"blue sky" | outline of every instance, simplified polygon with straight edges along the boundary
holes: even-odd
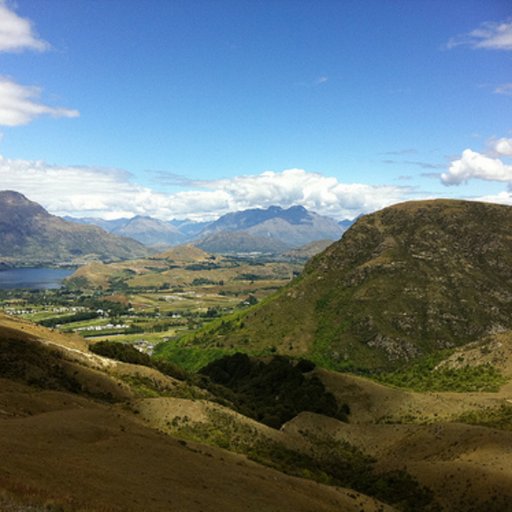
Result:
[[[478,198],[512,204],[512,4],[507,0],[365,0],[349,1],[223,0],[149,1],[121,0],[0,0],[0,187],[19,190],[57,214],[112,217],[146,214],[162,218],[187,217],[202,219],[244,208],[299,204],[338,218],[350,217],[399,201],[428,197]]]

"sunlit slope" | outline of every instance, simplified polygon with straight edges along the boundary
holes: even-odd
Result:
[[[456,200],[434,200],[403,203],[361,218],[335,243],[308,263],[302,276],[267,302],[237,317],[198,333],[194,342],[222,348],[242,347],[246,350],[259,351],[270,348],[284,354],[306,355],[325,366],[337,368],[360,368],[391,367],[443,348],[458,346],[480,338],[488,333],[512,327],[512,207]]]
[[[51,331],[0,316],[0,455],[3,461],[0,471],[0,510],[31,510],[35,512],[50,510],[99,512],[180,511],[307,511],[390,511],[394,509],[356,492],[289,476],[250,461],[246,457],[213,447],[176,439],[151,428],[164,420],[162,407],[149,407],[154,402],[143,396],[148,388],[171,396],[180,384],[150,368],[120,363],[89,353],[83,346]],[[188,412],[195,403],[191,398],[180,401]],[[151,421],[147,417],[146,409],[152,411]]]
[[[148,367],[118,362],[92,353],[78,339],[0,315],[0,453],[4,462],[0,474],[0,510],[19,510],[22,503],[41,506],[35,512],[50,504],[64,511],[200,510],[327,511],[392,510],[356,491],[331,487],[293,477],[249,461],[248,457],[300,476],[329,479],[341,472],[347,479],[345,486],[373,496],[383,493],[400,510],[435,511],[435,501],[447,512],[502,511],[512,504],[510,458],[512,447],[512,397],[509,382],[496,393],[419,393],[385,386],[357,376],[318,369],[312,370],[339,402],[349,404],[349,423],[310,413],[301,413],[277,431],[229,409],[229,401],[215,404],[210,392],[186,381],[177,380]],[[501,370],[510,379],[510,334],[501,333],[480,344],[491,364],[499,357]],[[480,348],[470,345],[445,364],[457,364],[463,356],[471,363]],[[410,494],[407,506],[402,503],[398,491]],[[388,490],[396,472],[396,487]],[[430,488],[426,495],[418,485]]]
[[[342,423],[320,415],[304,412],[286,424],[281,433],[290,435],[311,432],[321,438],[350,443],[377,460],[377,467],[382,471],[405,470],[433,492],[437,502],[443,511],[478,511],[482,510],[499,512],[512,510],[512,468],[510,464],[512,453],[512,390],[508,381],[495,393],[414,392],[385,386],[358,376],[317,369],[316,373],[337,399],[348,404],[351,412],[349,423]],[[498,357],[505,374],[512,362],[509,346],[510,334],[493,337],[486,346],[486,356],[490,361]],[[465,351],[472,359],[476,348]]]

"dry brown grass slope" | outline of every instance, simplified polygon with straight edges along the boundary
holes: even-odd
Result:
[[[320,370],[315,370],[328,389],[339,399],[349,404],[351,411],[349,424],[310,413],[302,413],[284,426],[284,433],[299,435],[312,432],[317,436],[348,442],[375,458],[379,469],[385,471],[404,469],[432,490],[443,510],[457,512],[507,512],[512,510],[512,425],[506,424],[504,430],[465,424],[457,420],[471,413],[484,418],[492,412],[509,406],[512,399],[510,381],[496,393],[419,393],[385,386],[361,377]],[[506,371],[512,364],[512,358],[508,348],[509,334],[503,333],[490,338],[490,347],[497,347],[500,367]],[[475,357],[475,346],[465,351],[468,361]],[[478,357],[474,363],[482,364]],[[494,357],[485,351],[488,358]]]
[[[246,457],[192,441],[197,433],[210,440],[217,434],[231,435],[230,445],[249,443],[248,435],[305,453],[316,453],[315,438],[330,443],[347,442],[376,459],[377,471],[405,470],[432,491],[443,512],[507,512],[512,510],[512,431],[470,425],[455,421],[464,413],[496,410],[510,399],[508,383],[496,393],[418,393],[385,386],[363,378],[319,369],[315,370],[328,389],[351,408],[350,424],[311,413],[302,413],[277,432],[210,401],[206,394],[148,368],[116,362],[86,352],[75,340],[62,335],[49,342],[54,332],[0,316],[0,464],[0,509],[5,503],[55,504],[65,511],[115,512],[120,511],[291,511],[388,511],[392,509],[358,493],[292,477],[250,461]],[[504,373],[512,366],[506,332],[489,339],[489,346],[497,350]],[[146,390],[157,390],[164,396],[146,398]],[[466,355],[471,360],[472,350],[481,350],[470,346]],[[174,438],[174,433],[189,438],[185,441]]]
[[[303,413],[285,426],[285,431],[291,433],[312,432],[316,435],[351,443],[376,459],[378,469],[385,471],[404,469],[433,491],[436,499],[444,511],[463,512],[507,512],[512,510],[512,432],[454,423],[442,422],[427,425],[409,424],[345,424],[329,418],[309,413]]]
[[[83,354],[78,357],[76,343],[57,336],[52,346],[40,340],[52,338],[53,332],[21,324],[17,329],[10,320],[2,317],[0,321],[0,491],[0,505],[8,510],[43,510],[94,512],[139,512],[144,511],[189,512],[248,511],[275,512],[282,511],[326,512],[389,511],[393,509],[358,493],[288,476],[223,450],[177,440],[144,425],[130,409],[136,393],[110,374],[134,375],[140,370],[132,365],[119,365]]]
[[[449,392],[415,392],[383,385],[365,378],[349,374],[344,374],[321,369],[314,370],[329,391],[342,403],[347,403],[351,409],[350,422],[359,424],[368,423],[401,422],[416,423],[429,423],[443,421],[450,421],[469,411],[482,410],[486,408],[496,408],[507,403],[512,397],[510,390],[510,383],[505,384],[498,393],[486,392],[463,393]]]
[[[139,425],[123,414],[97,404],[88,403],[79,408],[69,407],[63,410],[48,412],[0,421],[0,450],[5,456],[0,473],[0,485],[11,492],[19,492],[55,501],[72,510],[109,511],[248,511],[276,511],[283,510],[314,511],[359,510],[362,506],[366,510],[379,510],[365,497],[350,498],[347,492],[292,478],[252,463],[226,452],[191,444],[185,445],[171,438]]]

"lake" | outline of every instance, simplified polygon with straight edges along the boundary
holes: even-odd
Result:
[[[0,270],[0,289],[55,289],[60,288],[63,280],[74,272],[76,269],[34,268],[17,268],[17,269]]]

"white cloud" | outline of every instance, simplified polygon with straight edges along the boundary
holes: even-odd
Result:
[[[492,148],[495,153],[499,155],[508,156],[512,156],[512,139],[501,138],[492,142]]]
[[[503,191],[496,194],[492,195],[481,196],[473,199],[475,200],[485,202],[502,204],[507,205],[512,205],[512,193],[509,191]]]
[[[500,22],[487,22],[483,23],[476,29],[468,33],[459,35],[449,40],[446,47],[450,49],[458,46],[469,46],[473,48],[503,50],[512,50],[512,21],[509,20]]]
[[[79,112],[73,109],[69,109],[45,105],[37,101],[41,93],[40,89],[36,87],[20,85],[9,79],[0,77],[0,125],[7,126],[17,126],[27,124],[37,117],[44,115],[49,115],[55,117],[75,117],[79,116]]]
[[[75,167],[53,166],[41,161],[32,161],[8,159],[0,156],[0,182],[4,190],[15,190],[25,194],[28,198],[41,204],[51,212],[60,215],[95,216],[129,216],[146,213],[153,205],[161,203],[163,197],[144,187],[131,183],[129,174],[115,169],[99,169],[84,167]]]
[[[39,161],[11,160],[0,156],[0,181],[2,189],[17,190],[57,215],[70,215],[78,217],[93,216],[107,218],[128,217],[138,214],[151,216],[166,220],[174,218],[190,218],[194,220],[212,220],[225,213],[252,208],[265,208],[275,204],[284,207],[302,205],[313,211],[341,219],[372,211],[406,199],[410,189],[406,187],[340,183],[336,178],[297,169],[276,172],[268,171],[260,174],[198,183],[195,189],[166,195],[135,183],[128,173],[117,170],[52,166]]]
[[[55,117],[78,117],[78,110],[49,106],[38,101],[41,91],[37,87],[21,85],[8,78],[0,76],[0,125],[7,126],[18,126],[27,124],[41,115],[49,115]],[[50,46],[47,42],[39,38],[34,32],[30,21],[19,16],[8,6],[5,0],[0,0],[0,52],[16,52],[24,50],[31,50],[42,51],[47,50]]]
[[[441,174],[441,180],[446,185],[458,185],[472,179],[480,179],[484,180],[508,182],[512,181],[512,165],[507,165],[497,158],[492,158],[474,151],[467,149],[462,152],[461,158],[453,161],[450,166],[448,172]]]
[[[0,52],[7,52],[20,51],[26,49],[39,51],[43,51],[49,48],[48,44],[37,36],[34,32],[30,21],[20,17],[12,10],[8,8],[5,0],[0,0]]]
[[[300,169],[291,169],[280,172],[267,171],[257,175],[241,176],[226,180],[216,180],[204,185],[217,194],[221,193],[228,198],[228,203],[231,211],[257,207],[266,208],[272,205],[279,205],[283,207],[289,207],[293,205],[301,205],[313,211],[338,218],[352,217],[361,213],[375,210],[401,200],[409,190],[403,187],[391,186],[375,186],[363,184],[347,184],[339,182],[335,177],[330,177],[317,173],[313,173]]]
[[[494,93],[504,95],[512,95],[512,83],[504,83],[506,84],[502,84],[495,88]]]

